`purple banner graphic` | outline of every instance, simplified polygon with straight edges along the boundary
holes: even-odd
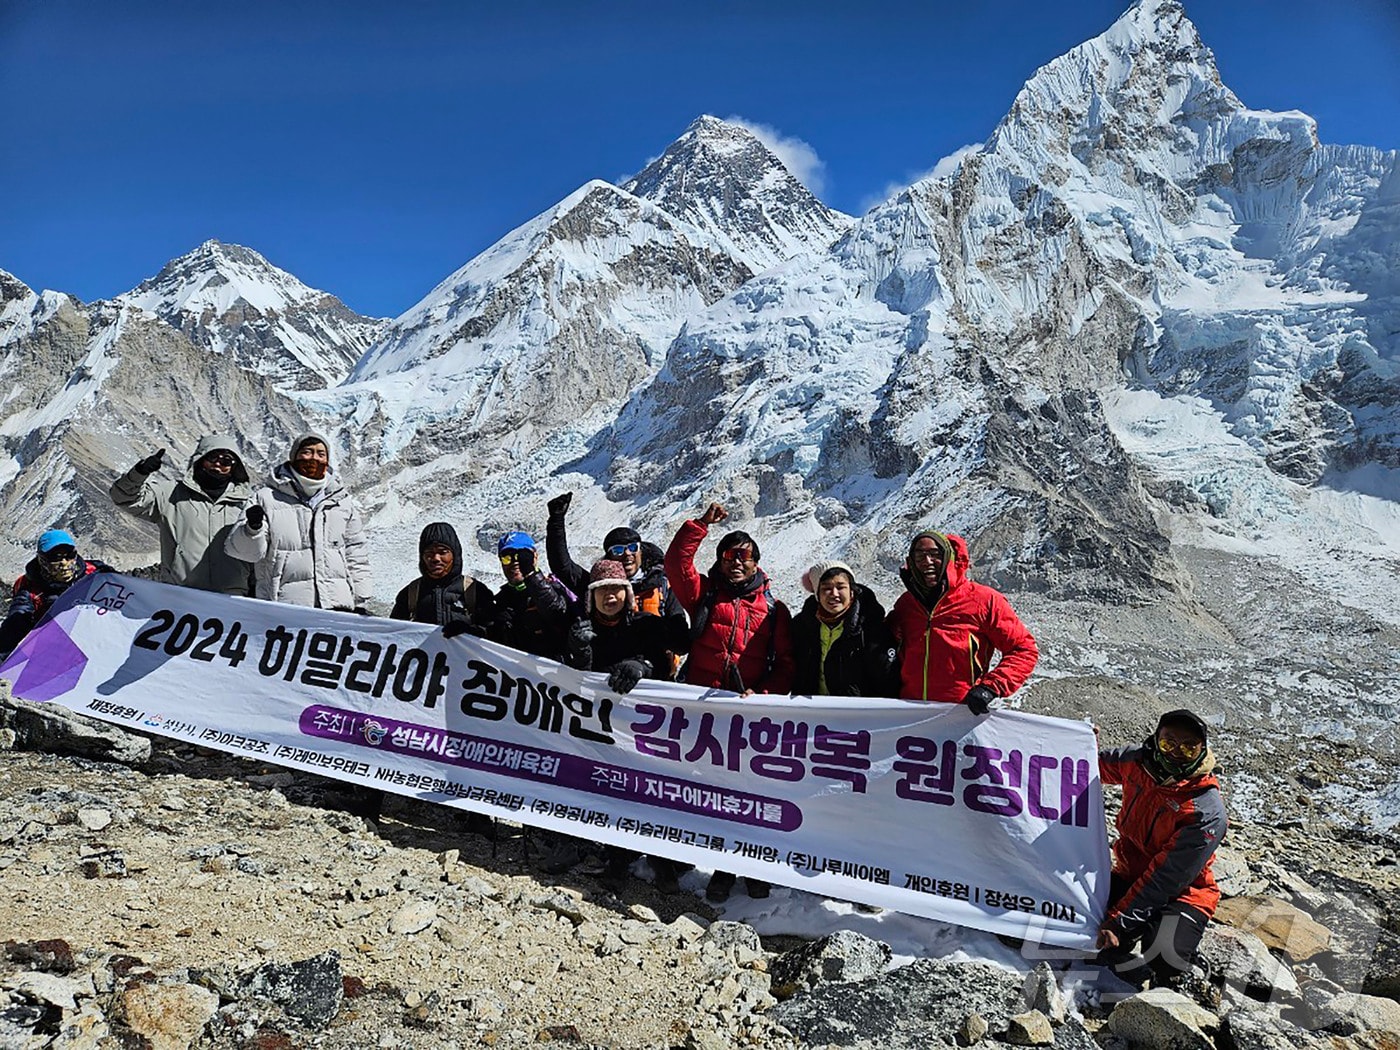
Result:
[[[802,810],[791,801],[628,768],[557,751],[522,747],[497,740],[321,705],[313,705],[303,710],[298,723],[303,734],[373,749],[530,781],[551,783],[575,790],[649,806],[780,831],[795,831],[802,823]]]

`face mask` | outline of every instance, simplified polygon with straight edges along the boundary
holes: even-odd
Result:
[[[49,580],[59,583],[65,583],[70,581],[77,575],[77,556],[75,552],[58,557],[54,557],[54,551],[39,556],[43,573]]]
[[[320,460],[299,459],[293,461],[291,465],[294,472],[311,480],[321,480],[325,478],[328,472],[328,463]]]

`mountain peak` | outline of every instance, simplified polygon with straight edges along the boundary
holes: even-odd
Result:
[[[732,254],[756,272],[834,242],[854,220],[826,207],[799,181],[774,151],[746,126],[704,114],[693,121],[663,153],[622,186],[627,192],[656,204],[672,216],[710,232],[732,247]]]
[[[383,323],[357,315],[332,295],[310,287],[251,248],[210,239],[165,265],[156,275],[117,299],[123,304],[152,313],[184,332],[195,342],[219,354],[231,350],[245,367],[273,378],[280,389],[319,388],[339,381],[372,340]]]

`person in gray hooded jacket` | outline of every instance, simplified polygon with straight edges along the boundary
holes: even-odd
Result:
[[[368,555],[358,507],[331,465],[328,440],[311,432],[295,439],[288,461],[275,468],[271,484],[257,490],[245,513],[244,521],[229,532],[224,548],[230,556],[253,564],[256,598],[313,607],[365,612],[372,593]]]
[[[155,523],[159,529],[161,551],[160,578],[162,582],[243,597],[252,594],[252,576],[249,565],[225,554],[225,539],[242,518],[252,492],[248,472],[229,435],[206,435],[199,440],[181,479],[174,481],[155,478],[166,454],[163,448],[140,460],[113,483],[108,492],[116,505],[128,513]]]

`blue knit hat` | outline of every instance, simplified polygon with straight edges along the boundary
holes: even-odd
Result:
[[[38,540],[37,551],[41,554],[46,553],[56,548],[66,546],[76,549],[77,545],[73,536],[64,529],[51,529],[42,534]]]

